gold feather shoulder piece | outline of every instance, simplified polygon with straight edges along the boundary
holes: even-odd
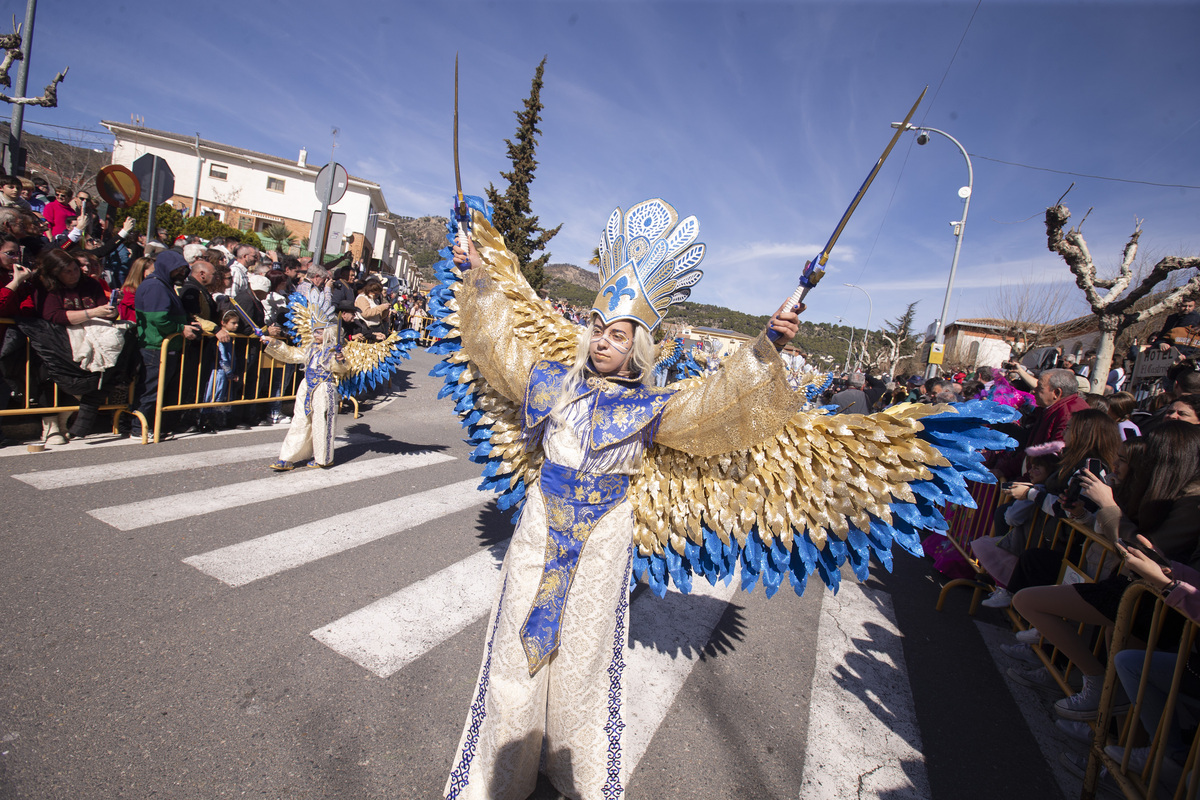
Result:
[[[1016,442],[988,426],[1013,420],[1016,411],[992,402],[974,401],[953,405],[900,404],[873,415],[829,415],[818,410],[797,412],[772,439],[747,450],[702,459],[660,445],[650,448],[629,491],[635,514],[634,573],[661,595],[672,580],[682,591],[689,591],[693,575],[702,575],[712,583],[740,572],[740,587],[751,591],[761,577],[767,596],[776,592],[786,577],[799,595],[813,572],[836,591],[842,565],[848,562],[864,581],[872,556],[890,570],[892,542],[920,556],[922,534],[948,528],[942,510],[947,502],[974,507],[965,480],[994,481],[982,464],[982,450],[1007,449]]]

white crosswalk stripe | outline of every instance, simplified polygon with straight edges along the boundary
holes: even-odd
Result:
[[[279,441],[264,444],[205,451],[201,454],[191,453],[101,464],[88,467],[77,467],[16,474],[11,477],[37,489],[48,490],[153,475],[170,474],[185,470],[211,467],[277,457],[280,449]],[[378,437],[357,435],[336,438],[337,444],[354,444],[382,440]]]
[[[476,491],[479,480],[474,478],[324,519],[184,559],[186,563],[232,586],[239,586],[421,525],[446,515],[478,506],[492,499],[492,494]]]
[[[313,637],[377,675],[386,678],[474,622],[484,617],[494,601],[498,586],[501,562],[508,542],[502,545],[477,553],[418,582],[313,632]]]
[[[88,511],[90,515],[122,531],[127,531],[273,499],[325,489],[361,480],[385,476],[397,472],[455,460],[453,456],[435,452],[396,455],[361,460],[342,465],[333,470],[317,470],[302,468],[285,476],[275,476],[225,487],[206,489]]]
[[[630,609],[630,648],[626,655],[626,679],[628,692],[625,751],[629,772],[633,771],[701,655],[737,587],[736,581],[711,586],[704,578],[696,577],[692,582],[692,592],[686,595],[672,589],[661,599],[648,592],[635,599]]]

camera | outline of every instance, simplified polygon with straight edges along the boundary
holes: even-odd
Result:
[[[1078,472],[1071,477],[1063,496],[1065,505],[1073,504],[1081,501],[1085,509],[1092,514],[1098,511],[1099,507],[1095,502],[1088,498],[1081,496],[1082,487],[1081,483],[1082,479]],[[1100,479],[1103,467],[1101,460],[1094,458],[1090,458],[1085,461],[1084,468]]]
[[[930,139],[929,134],[923,131],[918,134],[916,140],[918,145],[923,145],[927,144]]]

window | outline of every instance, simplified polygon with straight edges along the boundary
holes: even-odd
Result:
[[[220,165],[213,163],[215,164],[210,164],[209,177],[218,180],[227,180],[228,176],[228,166]]]
[[[283,192],[285,187],[285,180],[283,179],[272,177],[267,178],[266,188],[271,191]]]

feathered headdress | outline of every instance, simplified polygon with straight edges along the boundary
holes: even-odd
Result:
[[[656,329],[670,305],[682,302],[690,296],[690,289],[704,274],[697,268],[705,253],[705,244],[694,242],[698,234],[698,222],[693,215],[676,224],[679,216],[673,207],[660,199],[650,199],[633,206],[626,214],[619,207],[613,211],[603,232],[599,247],[599,274],[602,285],[591,309],[607,324],[623,318],[639,322],[652,332]]]

